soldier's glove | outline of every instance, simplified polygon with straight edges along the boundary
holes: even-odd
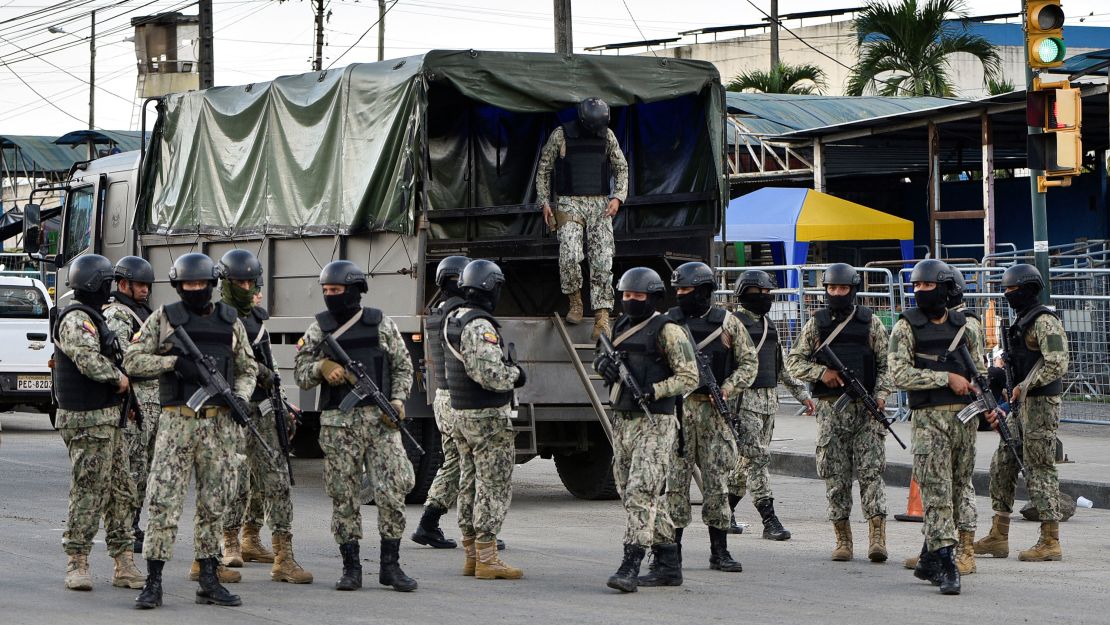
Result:
[[[520,365],[517,365],[518,372],[518,376],[514,384],[514,388],[521,388],[526,384],[527,378],[525,371]]]
[[[603,377],[609,385],[615,384],[619,379],[620,373],[618,364],[607,354],[601,354],[594,359],[593,366],[594,370]]]
[[[651,403],[656,401],[656,397],[655,390],[653,385],[649,385],[643,389],[643,397],[646,402]]]
[[[192,358],[182,355],[178,355],[175,364],[174,369],[178,376],[184,381],[200,384],[203,382],[199,366]]]
[[[342,365],[330,359],[326,359],[321,361],[319,366],[321,375],[329,385],[337,386],[346,383],[346,375],[345,377],[333,382],[331,378],[333,370],[343,370]]]
[[[400,400],[395,399],[390,401],[390,405],[396,410],[399,420],[403,422],[406,418],[404,403]],[[398,426],[393,423],[384,411],[381,416],[382,422],[388,427],[396,430]]]
[[[256,376],[256,384],[263,389],[268,391],[272,388],[273,382],[273,371],[260,362],[257,364],[258,370]]]

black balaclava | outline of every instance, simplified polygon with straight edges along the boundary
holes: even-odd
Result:
[[[934,289],[925,291],[921,290],[915,290],[914,295],[918,308],[923,312],[931,319],[940,319],[947,313],[949,295],[947,285],[938,283]]]
[[[492,292],[487,292],[472,288],[465,289],[465,297],[468,303],[484,310],[489,313],[493,313],[501,297],[501,285],[497,285]]]
[[[763,293],[759,288],[749,287],[740,297],[741,305],[748,310],[761,316],[766,314],[771,310],[774,300],[773,294],[769,293]]]
[[[74,290],[74,299],[79,302],[100,311],[108,302],[110,297],[112,284],[109,279],[101,283],[99,290],[94,291]]]
[[[844,315],[851,311],[853,305],[855,300],[856,293],[854,287],[850,291],[848,295],[840,295],[834,296],[830,294],[826,287],[826,299],[827,305],[834,314],[834,316]]]
[[[630,319],[634,323],[640,323],[649,317],[655,310],[655,297],[649,294],[647,299],[643,301],[637,300],[622,300],[622,307]]]
[[[1008,303],[1013,310],[1019,314],[1037,304],[1038,300],[1039,289],[1034,285],[1025,284],[1012,291],[1006,292],[1004,295]]]
[[[465,296],[462,289],[458,285],[458,278],[448,278],[441,288],[443,293],[448,297],[463,297]]]
[[[213,288],[210,282],[202,290],[185,290],[179,287],[177,290],[180,297],[186,308],[197,314],[204,314],[211,303]]]
[[[361,309],[361,303],[362,291],[355,285],[347,285],[343,293],[332,295],[324,295],[325,304],[329,312],[338,320],[342,322],[348,320]]]
[[[677,295],[677,301],[682,312],[688,317],[699,317],[705,315],[709,310],[712,303],[713,285],[700,285],[690,292],[683,295]]]

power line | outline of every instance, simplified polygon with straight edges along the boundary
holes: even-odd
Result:
[[[621,0],[632,22],[643,41],[647,41],[647,38],[644,34],[631,11],[628,5],[627,0]],[[648,48],[652,55],[657,57],[657,55],[653,48],[650,47]]]
[[[393,2],[379,17],[379,19],[374,22],[360,35],[356,41],[330,63],[325,69],[325,71],[329,69],[362,41],[362,40],[374,27],[378,25],[382,18],[383,18],[397,5],[399,0],[393,0]]]
[[[5,67],[10,72],[26,86],[30,90],[37,96],[49,105],[65,115],[83,124],[87,123],[90,120],[84,120],[71,114],[60,107],[51,100],[44,96],[22,78],[16,71],[11,69],[6,61],[0,58],[0,61]],[[90,124],[95,129],[99,128],[93,124]]]
[[[87,85],[90,84],[88,80],[82,78],[70,72],[48,60],[33,53],[28,52],[40,60],[73,78],[78,80]],[[112,91],[98,85],[97,88],[117,98],[129,103],[133,103],[132,101]],[[1,36],[0,40],[14,46],[23,52],[27,52],[25,49]]]

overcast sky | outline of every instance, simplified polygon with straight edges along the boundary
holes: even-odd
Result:
[[[0,0],[0,134],[56,135],[87,126],[89,55],[87,41],[90,9],[98,6],[97,73],[96,127],[127,130],[131,124],[136,75],[133,44],[122,40],[130,34],[129,19],[182,7],[189,0],[64,0],[65,8],[53,15],[12,22],[26,13],[60,4],[60,0]],[[386,58],[406,56],[436,48],[517,50],[549,52],[553,50],[552,0],[397,0],[386,18]],[[245,84],[310,70],[313,36],[312,2],[305,0],[214,0],[216,78],[217,85]],[[608,43],[677,36],[677,32],[701,27],[759,22],[763,16],[745,0],[576,0],[573,4],[575,49]],[[377,60],[377,28],[366,31],[378,17],[377,0],[330,0],[328,7],[331,15],[326,27],[325,67],[365,33],[365,39],[336,63],[337,67],[351,63]],[[1103,0],[1068,0],[1064,5],[1072,25],[1083,15],[1087,25],[1110,26],[1110,4]],[[814,10],[861,4],[850,0],[780,0],[780,13]],[[1020,0],[968,0],[971,15],[1020,11]],[[63,34],[48,33],[47,27],[62,22]],[[19,48],[44,55],[33,59]],[[766,10],[769,0],[752,0]],[[194,6],[182,11],[195,14]]]

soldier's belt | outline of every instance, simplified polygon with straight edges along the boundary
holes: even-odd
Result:
[[[196,412],[184,405],[177,405],[173,406],[164,406],[162,411],[177,414],[184,417],[195,418],[214,418],[223,412],[227,411],[227,408],[219,406],[210,406],[202,407],[200,411]]]
[[[585,221],[582,217],[557,208],[554,213],[557,228],[569,223],[576,223],[581,225],[585,225]]]

